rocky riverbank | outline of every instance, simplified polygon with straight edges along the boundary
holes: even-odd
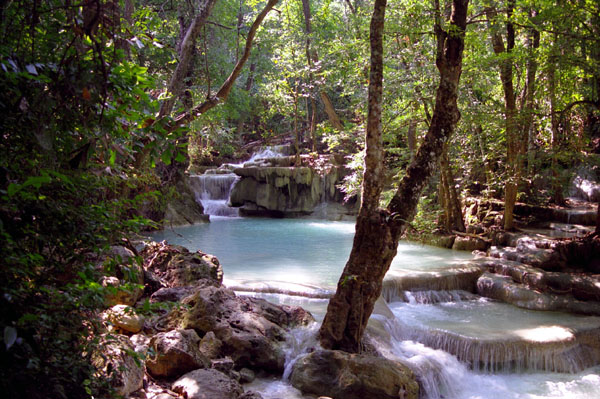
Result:
[[[222,270],[217,258],[200,252],[192,253],[182,247],[152,242],[139,252],[143,264],[135,265],[135,253],[121,246],[114,249],[123,263],[119,268],[121,277],[107,278],[103,283],[114,288],[113,294],[105,300],[111,306],[103,313],[107,333],[102,337],[104,350],[97,358],[97,366],[120,395],[141,398],[154,398],[167,399],[171,397],[202,398],[260,398],[260,394],[244,391],[241,384],[251,381],[256,373],[271,373],[279,376],[283,371],[285,356],[283,349],[289,328],[310,324],[314,318],[300,307],[274,305],[264,300],[237,296],[234,292],[222,286]],[[137,275],[135,281],[143,285],[143,289],[126,289],[127,276]]]
[[[245,390],[243,384],[252,382],[256,375],[282,376],[286,362],[287,339],[292,328],[314,323],[312,315],[300,307],[275,305],[262,299],[239,296],[222,285],[223,275],[219,261],[213,256],[200,252],[193,253],[182,247],[163,243],[146,243],[136,256],[132,248],[113,247],[113,258],[121,260],[114,277],[105,278],[103,285],[112,287],[111,294],[106,299],[107,308],[102,315],[106,332],[101,338],[103,351],[95,356],[95,365],[120,395],[130,398],[165,399],[184,397],[188,399],[261,399],[260,393]],[[315,353],[304,358],[292,372],[292,383],[304,392],[340,398],[395,398],[400,391],[405,392],[405,398],[417,398],[419,387],[412,372],[405,366],[372,353],[357,356],[315,349]],[[371,366],[388,371],[373,374]]]

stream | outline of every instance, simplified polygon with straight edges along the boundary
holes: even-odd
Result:
[[[575,336],[578,329],[600,327],[600,318],[555,312],[540,312],[524,310],[459,290],[433,291],[404,292],[400,295],[384,295],[388,301],[373,313],[370,332],[377,340],[379,350],[388,357],[398,359],[410,366],[417,376],[425,399],[529,399],[558,398],[581,399],[600,398],[600,366],[586,363],[586,355],[576,344]],[[302,306],[311,312],[320,323],[325,314],[328,298],[333,292],[351,249],[355,223],[302,219],[267,219],[220,217],[211,216],[211,223],[180,227],[155,233],[152,238],[158,241],[163,240],[217,256],[224,270],[224,284],[242,295],[259,296],[276,303]],[[386,279],[418,272],[441,273],[454,269],[472,260],[472,254],[402,241]],[[265,399],[284,399],[304,398],[300,392],[287,383],[285,373],[282,379],[259,378],[247,387],[260,392]],[[317,345],[315,336],[319,325],[292,331],[288,344],[288,370],[296,357]]]

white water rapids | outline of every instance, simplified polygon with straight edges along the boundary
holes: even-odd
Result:
[[[578,343],[576,337],[579,329],[600,328],[600,319],[554,312],[534,312],[487,300],[469,292],[451,288],[411,291],[403,291],[400,285],[391,284],[387,296],[389,309],[373,315],[381,328],[372,330],[381,352],[410,366],[418,377],[424,399],[583,399],[600,398],[600,367],[590,363],[586,353]],[[224,218],[216,217],[211,223],[168,230],[156,234],[154,238],[216,255],[223,266],[226,284],[242,295],[260,296],[274,302],[301,306],[312,312],[317,320],[322,320],[328,301],[350,251],[354,229],[353,223],[308,220]],[[412,274],[425,272],[441,276],[471,258],[470,254],[403,242],[388,277],[393,279]],[[258,379],[246,388],[258,391],[266,399],[297,399],[305,397],[288,383],[286,378],[295,359],[302,354],[319,346],[315,339],[318,324],[311,327],[294,330],[288,341],[286,374],[280,379]]]

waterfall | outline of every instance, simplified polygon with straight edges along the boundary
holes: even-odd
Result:
[[[204,174],[200,175],[191,175],[189,178],[190,184],[196,196],[196,201],[201,203],[204,209],[205,214],[214,216],[239,217],[239,208],[229,207],[229,197],[233,187],[240,178],[233,171],[234,169],[244,167],[248,164],[253,164],[268,158],[275,158],[284,156],[287,146],[275,146],[273,147],[264,147],[252,155],[248,161],[238,164],[223,164],[219,168],[206,170]]]
[[[194,191],[197,201],[203,204],[205,214],[216,216],[238,217],[238,209],[228,206],[229,195],[233,186],[238,179],[238,176],[232,173],[226,173],[224,174],[213,174],[193,175],[189,178],[191,187]]]

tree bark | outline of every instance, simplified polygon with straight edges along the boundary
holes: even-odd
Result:
[[[306,53],[309,70],[309,79],[312,85],[316,85],[313,70],[315,68],[315,64],[318,60],[317,52],[313,49],[311,49],[311,33],[312,35],[311,21],[310,0],[302,0],[304,18],[305,20],[306,48]],[[319,94],[329,120],[335,130],[343,130],[343,126],[328,95],[321,86],[319,89]],[[315,128],[311,125],[311,132]]]
[[[536,52],[540,45],[540,33],[536,28],[530,28],[526,43],[527,50],[526,79],[524,105],[522,110],[521,139],[521,153],[528,156],[521,157],[521,169],[525,171],[523,164],[527,158],[527,171],[532,173],[533,161],[534,157],[532,144],[535,140],[534,117],[534,99],[536,88],[536,78],[538,65]],[[536,12],[532,10],[530,13],[531,18],[535,18]]]
[[[409,163],[413,161],[416,152],[417,144],[417,138],[416,134],[418,121],[416,117],[410,118],[407,134],[407,144],[410,156]]]
[[[396,254],[399,240],[407,225],[414,215],[420,194],[436,166],[444,145],[460,117],[456,102],[461,69],[468,0],[453,0],[450,34],[439,30],[444,39],[439,42],[442,48],[438,53],[436,64],[440,73],[440,79],[432,122],[422,144],[387,209],[382,209],[378,207],[384,180],[383,151],[381,132],[381,107],[383,71],[383,31],[386,0],[375,0],[370,32],[371,62],[366,143],[365,169],[362,191],[362,202],[357,221],[352,251],[338,283],[336,293],[329,303],[326,315],[319,333],[321,344],[324,348],[357,352],[361,350],[361,341],[375,302],[381,293],[383,278]]]
[[[596,235],[600,235],[600,201],[599,199],[597,206],[597,211],[596,224],[595,233]]]
[[[217,0],[206,0],[200,7],[196,15],[188,27],[179,47],[179,62],[172,76],[167,89],[170,96],[166,100],[162,102],[157,119],[161,119],[170,114],[177,98],[179,97],[184,86],[184,82],[192,62],[195,48],[195,41],[201,31]]]
[[[510,20],[514,6],[514,0],[509,0],[507,12],[508,21],[506,25],[507,39],[507,44],[506,48],[501,34],[497,28],[492,23],[492,40],[493,50],[495,54],[504,57],[500,62],[500,75],[504,94],[505,108],[505,122],[507,149],[507,177],[505,183],[505,195],[504,230],[514,230],[514,211],[518,190],[518,185],[520,178],[519,158],[520,148],[520,144],[517,121],[517,115],[516,100],[513,82],[513,63],[510,57],[505,56],[511,53],[514,46],[514,27]],[[488,20],[493,21],[496,16],[495,10],[489,9],[487,11]]]
[[[443,193],[446,197],[444,200],[445,226],[448,231],[454,231],[465,232],[465,228],[460,199],[457,194],[453,175],[448,155],[448,146],[446,145],[440,158],[440,163],[441,183],[443,187]]]
[[[173,124],[168,127],[167,131],[173,131],[180,126],[192,121],[205,112],[213,108],[217,105],[226,100],[236,80],[240,74],[244,66],[250,55],[251,50],[254,38],[259,27],[266,16],[273,8],[277,4],[278,0],[269,0],[263,9],[256,18],[249,31],[246,38],[246,42],[243,54],[237,62],[228,78],[224,82],[218,90],[216,95],[207,99],[202,103],[198,105],[188,112],[183,113],[177,116]]]
[[[551,141],[552,161],[551,165],[552,175],[552,182],[553,200],[556,205],[563,205],[565,201],[563,193],[563,187],[561,183],[558,158],[562,141],[559,120],[559,113],[557,109],[555,64],[557,55],[556,50],[557,43],[556,42],[557,38],[555,37],[552,51],[549,60],[550,65],[547,71],[551,119],[551,128],[552,134]]]

